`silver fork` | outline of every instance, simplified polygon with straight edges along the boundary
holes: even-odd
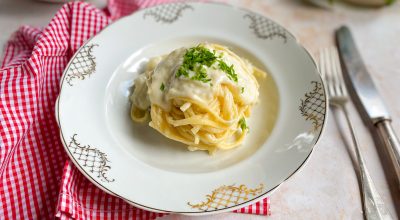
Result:
[[[336,47],[323,49],[320,53],[319,60],[319,68],[322,76],[328,87],[328,95],[331,106],[343,111],[349,128],[350,130],[355,151],[358,162],[361,181],[364,216],[367,220],[383,219],[386,220],[392,219],[382,199],[376,189],[370,176],[361,153],[359,148],[359,144],[351,121],[347,110],[346,103],[350,100],[342,77],[342,73],[338,53]]]

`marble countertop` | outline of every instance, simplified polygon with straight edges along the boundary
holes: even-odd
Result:
[[[363,58],[389,108],[393,118],[393,125],[396,132],[400,134],[400,85],[400,13],[400,1],[389,7],[374,9],[340,5],[331,10],[326,10],[314,7],[295,0],[236,0],[228,2],[259,12],[271,18],[289,29],[312,54],[316,54],[321,48],[333,45],[333,31],[341,25],[346,24],[351,28]],[[362,219],[362,210],[360,192],[355,169],[352,160],[352,149],[348,150],[339,131],[347,131],[341,124],[336,124],[334,115],[330,112],[328,122],[324,133],[309,161],[304,168],[283,184],[271,197],[271,209],[272,215],[266,218],[273,220],[278,219]],[[368,168],[378,190],[388,207],[395,220],[400,214],[400,194],[399,189],[395,189],[389,170],[385,169],[387,162],[381,146],[375,145],[373,139],[353,106],[350,106],[350,113],[355,125]],[[0,44],[2,48],[12,33],[21,25],[45,26],[61,5],[44,3],[31,0],[0,0]],[[226,213],[212,216],[212,219],[265,219],[265,216],[245,215]],[[162,219],[210,219],[210,216],[194,217],[175,215],[169,215]],[[101,0],[91,0],[99,7],[106,3]],[[339,122],[342,115],[338,114]]]

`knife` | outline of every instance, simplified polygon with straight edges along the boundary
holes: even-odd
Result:
[[[377,90],[369,73],[364,64],[355,44],[351,33],[348,27],[342,25],[336,32],[336,36],[340,57],[342,62],[345,75],[351,83],[349,83],[355,93],[352,94],[360,106],[361,114],[363,116],[374,126],[373,130],[377,132],[382,139],[385,147],[390,158],[396,174],[398,187],[400,188],[400,142],[391,125],[391,117]]]

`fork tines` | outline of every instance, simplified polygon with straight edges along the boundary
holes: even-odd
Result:
[[[338,53],[337,48],[332,46],[332,47],[321,49],[319,56],[319,70],[321,74],[323,79],[326,83],[328,88],[328,92],[330,97],[338,97],[347,96],[347,93],[344,82]]]

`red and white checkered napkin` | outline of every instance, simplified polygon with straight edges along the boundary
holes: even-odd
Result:
[[[58,128],[54,116],[54,107],[56,98],[59,92],[59,81],[62,73],[72,55],[86,39],[94,35],[112,21],[137,9],[149,6],[161,2],[160,0],[132,0],[128,2],[121,0],[110,0],[106,9],[100,10],[87,3],[75,2],[64,5],[57,13],[46,28],[40,29],[24,26],[19,29],[12,37],[6,46],[0,73],[0,219],[51,219],[55,216],[62,219],[152,219],[163,215],[142,210],[129,205],[122,200],[105,193],[89,182],[68,159],[60,141]],[[234,212],[266,215],[269,214],[269,199],[265,200]]]

